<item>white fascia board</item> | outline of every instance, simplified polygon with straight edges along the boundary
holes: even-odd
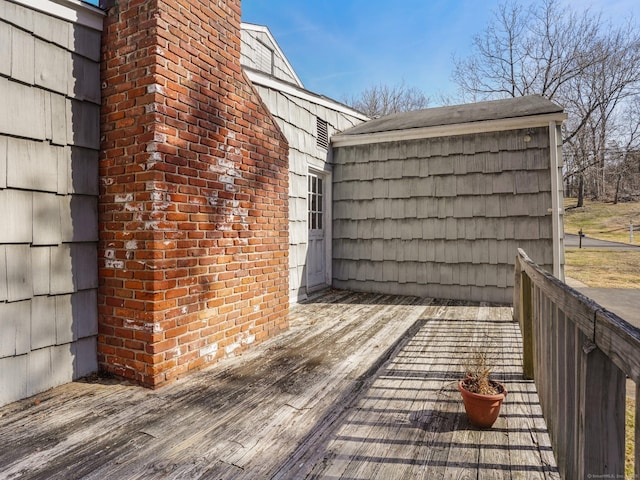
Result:
[[[555,113],[534,116],[502,119],[447,125],[405,129],[365,134],[345,135],[338,134],[331,137],[331,144],[335,147],[360,145],[441,137],[522,129],[525,128],[548,127],[550,121],[561,122],[567,119],[568,115],[564,113]]]
[[[319,96],[297,87],[289,83],[277,79],[262,72],[254,70],[245,69],[245,73],[254,84],[273,89],[296,97],[330,109],[336,111],[352,116],[364,121],[370,120],[368,117],[340,103],[334,101],[326,97]]]
[[[76,0],[8,0],[14,3],[19,4],[31,9],[37,10],[55,17],[88,27],[95,30],[102,31],[105,12],[98,8],[83,2]]]
[[[300,88],[304,88],[303,84],[282,50],[273,36],[268,27],[261,25],[257,25],[243,22],[241,25],[241,30],[246,30],[255,31],[263,33],[267,35],[274,46],[278,54],[282,58],[293,77],[295,78],[296,82]]]

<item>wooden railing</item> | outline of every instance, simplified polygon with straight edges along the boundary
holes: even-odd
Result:
[[[640,473],[640,330],[581,294],[540,268],[519,248],[515,264],[514,319],[519,321],[523,338],[523,362],[525,377],[534,379],[560,473],[564,479],[606,478],[624,478],[625,436],[625,387],[627,376],[635,383],[636,394],[635,459],[635,479]]]

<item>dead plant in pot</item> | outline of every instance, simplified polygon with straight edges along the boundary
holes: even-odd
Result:
[[[481,428],[490,428],[494,423],[499,415],[501,405],[507,393],[507,391],[504,385],[490,378],[491,369],[487,362],[487,356],[485,352],[477,352],[474,356],[472,362],[467,369],[466,377],[460,380],[458,384],[458,388],[461,393],[468,418],[471,424]]]

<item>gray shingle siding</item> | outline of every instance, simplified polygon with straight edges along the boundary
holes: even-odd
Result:
[[[548,268],[553,265],[549,151],[549,135],[547,127],[532,130],[518,130],[364,145],[334,147],[334,193],[333,266],[335,287],[381,292],[508,303],[512,300],[513,266],[517,248],[524,248],[530,256]],[[529,143],[522,140],[527,132],[532,138]]]
[[[348,114],[294,95],[261,85],[255,84],[257,91],[289,142],[289,228],[290,238],[289,259],[290,273],[289,277],[290,299],[294,302],[306,295],[307,285],[306,273],[308,238],[307,196],[308,192],[307,176],[311,167],[320,171],[331,172],[327,150],[317,146],[316,117],[327,121],[329,135],[350,128],[362,121]],[[372,183],[352,182],[359,177],[348,178],[351,172],[347,169],[341,172],[343,181],[332,190],[334,198],[342,196],[367,205],[358,210],[361,220],[375,217],[375,205],[372,201],[376,192]],[[366,237],[371,235],[366,231],[371,228],[366,222],[358,226],[354,224],[352,229],[345,234],[357,239],[359,234]],[[364,269],[358,270],[354,265],[352,275],[364,279]],[[360,250],[348,244],[349,254],[360,254]],[[243,31],[243,49],[249,40]],[[373,179],[370,172],[364,172],[365,178]],[[341,216],[347,216],[350,212],[344,211]],[[355,186],[356,191],[345,190]],[[362,171],[354,167],[353,172]],[[334,206],[339,210],[341,206]]]
[[[0,236],[0,405],[44,390],[97,370],[96,340],[97,332],[97,250],[98,222],[97,211],[100,92],[100,32],[18,4],[2,1],[0,11],[0,94],[5,115],[0,115],[0,213],[3,223]],[[87,9],[79,4],[73,8]]]

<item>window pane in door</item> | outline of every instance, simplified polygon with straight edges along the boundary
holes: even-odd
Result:
[[[323,200],[324,202],[323,193],[323,179],[311,174],[308,177],[308,183],[309,187],[308,192],[308,205],[309,219],[308,228],[312,230],[319,230],[323,228],[323,207],[324,209]]]

